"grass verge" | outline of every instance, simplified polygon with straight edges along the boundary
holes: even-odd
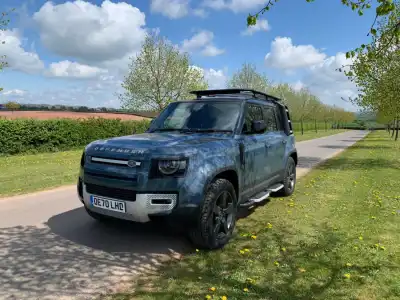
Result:
[[[330,160],[299,180],[295,194],[288,198],[275,198],[263,206],[258,208],[244,219],[239,220],[235,238],[223,250],[211,252],[194,251],[185,255],[182,260],[168,263],[157,276],[141,277],[134,285],[134,291],[121,294],[107,295],[105,299],[121,300],[134,299],[140,300],[218,299],[276,299],[283,300],[318,299],[331,300],[335,299],[351,300],[400,299],[400,144],[390,140],[386,132],[375,132],[340,155]]]
[[[22,194],[75,183],[79,172],[79,161],[83,150],[75,150],[69,151],[29,155],[21,155],[0,157],[0,196],[8,196]]]

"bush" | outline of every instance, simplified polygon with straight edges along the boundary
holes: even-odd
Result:
[[[71,119],[57,119],[47,120],[25,119],[7,120],[9,119],[0,119],[0,155],[8,154],[31,153],[68,150],[84,146],[94,140],[126,135],[132,134],[133,130],[136,133],[142,133],[149,127],[149,120],[137,121],[122,121],[118,119],[90,118],[77,120]]]

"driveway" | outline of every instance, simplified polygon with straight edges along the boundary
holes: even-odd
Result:
[[[118,223],[108,227],[98,223],[88,217],[76,195],[76,186],[70,186],[49,191],[4,199],[0,199],[0,299],[92,299],[100,293],[114,291],[128,286],[133,276],[140,274],[151,274],[163,259],[178,258],[182,254],[192,250],[186,240],[170,231],[150,224],[134,224]],[[335,155],[364,137],[368,131],[351,131],[327,137],[297,143],[299,154],[298,176],[302,176],[317,164]]]

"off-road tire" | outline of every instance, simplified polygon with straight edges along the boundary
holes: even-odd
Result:
[[[189,233],[189,238],[196,248],[211,250],[222,248],[228,243],[232,236],[235,228],[237,215],[237,196],[234,187],[231,182],[225,179],[218,178],[209,184],[200,211],[199,220],[198,218],[197,224]],[[220,194],[226,190],[232,198],[233,202],[233,212],[232,223],[228,235],[227,233],[223,239],[217,239],[215,235],[210,230],[210,219],[212,216],[212,212]]]
[[[284,174],[284,179],[282,183],[284,187],[278,191],[274,193],[274,196],[283,197],[287,197],[292,195],[295,189],[296,181],[296,165],[294,160],[292,157],[288,157]],[[292,187],[291,184],[288,173],[290,172],[291,168],[293,168],[294,176],[294,182]]]

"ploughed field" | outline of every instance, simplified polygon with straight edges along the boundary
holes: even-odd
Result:
[[[142,120],[147,118],[135,115],[128,114],[108,113],[103,113],[99,112],[94,113],[90,112],[81,112],[59,111],[12,111],[14,112],[8,111],[0,111],[0,118],[3,117],[9,119],[28,118],[39,119],[44,120],[49,119],[68,118],[73,119],[97,117],[108,119],[134,120]]]

